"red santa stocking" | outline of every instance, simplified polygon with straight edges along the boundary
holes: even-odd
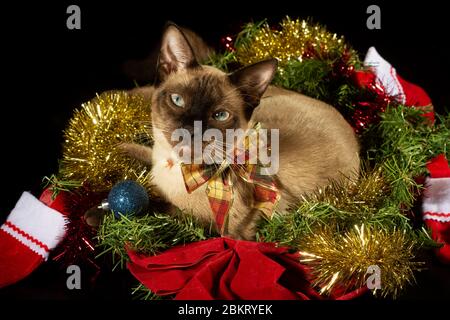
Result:
[[[405,80],[397,73],[395,68],[378,53],[374,47],[370,47],[364,60],[364,64],[368,69],[372,71],[376,78],[379,85],[384,88],[386,92],[389,96],[394,97],[397,102],[406,106],[409,106],[424,110],[426,112],[422,115],[429,119],[431,123],[434,123],[434,115],[432,103],[430,98],[422,88]]]
[[[443,246],[436,250],[436,255],[443,263],[450,264],[450,170],[448,162],[444,155],[440,155],[432,160],[426,165],[431,176],[426,179],[425,186],[426,187],[423,202],[423,218],[425,223],[432,231],[432,236],[435,241],[443,244]]]
[[[5,222],[0,228],[0,288],[16,282],[24,278],[39,266],[43,261],[47,260],[50,250],[55,248],[64,235],[66,220],[63,214],[47,206],[29,193],[24,192]]]

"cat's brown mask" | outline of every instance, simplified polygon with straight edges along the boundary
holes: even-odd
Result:
[[[154,126],[162,132],[169,143],[175,146],[178,142],[171,142],[172,133],[175,129],[183,128],[194,134],[194,121],[202,121],[202,133],[209,128],[216,128],[222,131],[224,135],[226,129],[246,129],[253,111],[259,104],[261,98],[272,79],[277,67],[277,59],[266,60],[243,68],[231,74],[227,74],[215,68],[201,65],[197,62],[189,42],[177,26],[173,24],[168,24],[163,35],[158,67],[158,72],[160,80],[153,98],[152,113]]]

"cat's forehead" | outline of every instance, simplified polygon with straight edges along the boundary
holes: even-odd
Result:
[[[166,94],[171,93],[176,93],[181,95],[188,106],[201,110],[220,105],[227,105],[233,108],[239,108],[242,101],[238,91],[231,83],[227,74],[215,68],[207,66],[201,66],[200,68],[196,68],[174,73],[166,80],[164,87],[162,91]]]
[[[225,90],[229,88],[229,84],[225,73],[215,68],[208,66],[201,66],[200,68],[174,73],[166,82],[166,86],[174,89],[176,88],[195,92],[199,90],[201,91],[206,90],[206,92],[217,93],[221,90]]]

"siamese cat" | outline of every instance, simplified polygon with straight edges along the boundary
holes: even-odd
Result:
[[[182,174],[180,155],[173,150],[179,141],[172,141],[171,136],[174,130],[184,128],[193,134],[194,121],[200,121],[203,129],[215,128],[224,132],[228,129],[247,129],[259,122],[267,129],[279,129],[279,168],[274,178],[281,197],[274,211],[283,214],[291,206],[298,204],[302,196],[309,194],[335,180],[357,179],[359,171],[359,146],[354,131],[338,111],[328,104],[294,92],[270,85],[277,68],[277,59],[270,59],[247,66],[230,74],[225,73],[213,67],[199,64],[191,45],[181,30],[175,24],[169,24],[163,33],[157,69],[160,81],[154,86],[132,91],[151,99],[154,145],[150,147],[134,144],[125,143],[120,146],[131,156],[151,164],[152,168],[152,183],[169,203],[189,214],[193,214],[206,224],[214,223],[211,208],[205,192],[206,183],[191,193],[187,193]],[[237,239],[254,240],[258,220],[262,218],[262,213],[253,207],[253,185],[231,173],[234,197],[229,213],[229,221],[224,235]]]

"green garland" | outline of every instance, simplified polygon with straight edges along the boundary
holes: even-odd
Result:
[[[433,126],[429,126],[421,115],[421,111],[411,108],[400,106],[388,108],[381,116],[382,120],[379,125],[373,126],[364,132],[361,145],[366,146],[366,157],[376,163],[382,164],[384,173],[391,184],[392,190],[390,200],[397,205],[403,205],[407,211],[413,206],[415,199],[415,190],[420,187],[414,179],[426,174],[426,162],[441,153],[445,154],[448,159],[450,152],[449,148],[450,134],[450,119],[449,114],[445,117],[437,115],[437,123]]]
[[[216,235],[212,226],[208,229],[198,223],[193,216],[179,212],[173,215],[154,213],[137,217],[128,217],[122,215],[119,219],[112,215],[106,215],[98,231],[99,245],[103,250],[99,256],[111,251],[115,270],[119,265],[122,269],[128,259],[126,248],[137,251],[143,254],[147,254],[152,255],[176,245],[203,240]]]

